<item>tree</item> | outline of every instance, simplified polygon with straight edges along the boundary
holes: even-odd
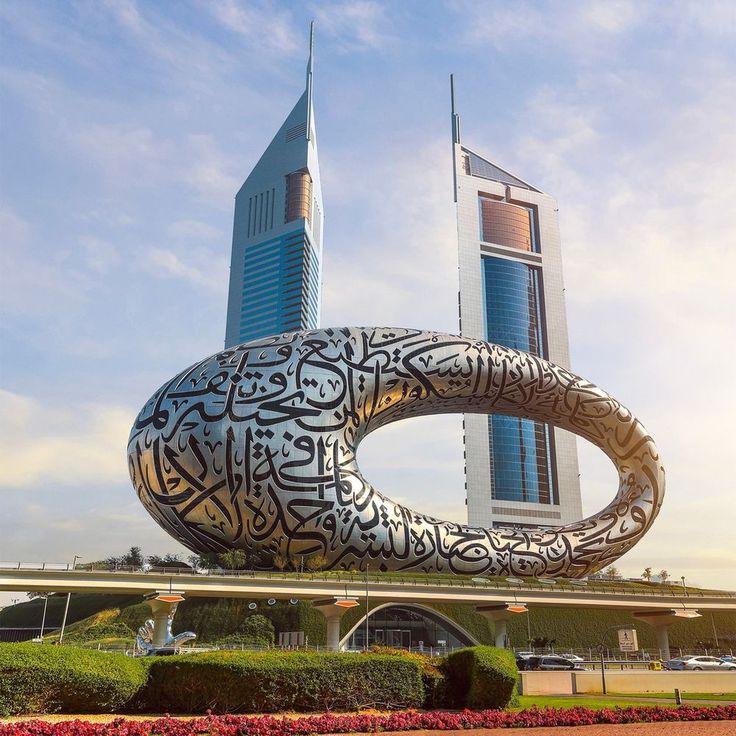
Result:
[[[667,570],[666,569],[662,569],[659,573],[660,578],[663,583],[667,581],[667,580],[670,576]]]
[[[260,614],[255,614],[247,617],[238,627],[238,631],[245,639],[250,640],[243,643],[251,643],[273,645],[275,640],[275,630],[272,622],[267,618]]]
[[[203,569],[210,570],[217,567],[217,559],[215,555],[211,553],[210,554],[200,555],[190,555],[186,560],[193,569]]]
[[[647,581],[648,582],[650,582],[652,577],[652,568],[650,567],[646,567],[641,575],[641,577]]]
[[[283,571],[286,567],[288,563],[287,558],[283,555],[278,553],[273,556],[273,566],[280,571]]]
[[[105,560],[105,563],[112,568],[125,567],[141,568],[144,563],[144,557],[141,548],[137,546],[133,546],[125,553],[118,557],[110,557]]]
[[[219,555],[220,564],[226,569],[233,570],[237,570],[244,569],[247,563],[247,557],[244,551],[240,549],[231,549]]]
[[[181,560],[178,554],[167,553],[166,555],[162,556],[154,555],[150,555],[147,559],[148,564],[152,567],[159,568],[176,568],[180,569],[185,568],[189,569],[189,565]]]
[[[328,565],[328,561],[325,555],[319,553],[309,557],[306,564],[307,569],[312,572],[316,572],[323,569]]]
[[[604,574],[610,578],[615,579],[620,577],[620,572],[616,566],[612,565],[604,570]]]

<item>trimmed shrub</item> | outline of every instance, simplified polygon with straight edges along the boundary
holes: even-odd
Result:
[[[87,713],[118,711],[131,701],[146,681],[145,668],[141,662],[122,655],[70,647],[32,644],[0,644],[0,715],[14,715],[27,713],[78,712]]]
[[[436,657],[387,646],[373,645],[368,652],[375,654],[408,658],[416,662],[420,666],[424,693],[423,707],[430,709],[442,707],[446,703],[445,686],[445,676],[443,670],[445,659],[441,657]]]
[[[255,614],[246,618],[238,628],[238,633],[244,637],[250,639],[254,643],[269,645],[273,645],[275,640],[275,630],[271,621],[263,615]]]
[[[504,708],[516,701],[516,688],[518,677],[518,671],[513,653],[508,650],[485,646],[476,646],[456,651],[448,656],[445,665],[447,698],[453,707],[477,709],[495,709]]]
[[[153,707],[161,712],[200,713],[207,711],[261,713],[285,711],[344,710],[377,705],[386,708],[418,707],[424,700],[420,665],[413,660],[388,656],[326,653],[282,652],[230,652],[223,651],[155,659],[150,664],[144,707]]]

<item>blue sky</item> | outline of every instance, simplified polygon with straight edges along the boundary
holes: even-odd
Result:
[[[322,325],[384,324],[456,331],[456,241],[451,187],[448,74],[455,72],[464,143],[559,199],[573,369],[624,401],[649,428],[661,448],[668,474],[668,496],[652,532],[618,566],[635,576],[647,565],[700,584],[735,588],[733,453],[735,301],[736,5],[730,2],[371,2],[150,1],[116,0],[53,2],[3,0],[0,4],[1,321],[0,394],[0,560],[97,559],[138,543],[149,553],[182,552],[142,511],[127,477],[124,448],[132,419],[152,391],[181,368],[223,346],[233,196],[303,89],[309,19],[316,18],[315,106],[326,214]],[[381,489],[423,511],[464,520],[460,417],[432,417],[385,428],[363,444],[362,469]],[[599,452],[580,442],[584,510],[592,514],[615,492],[615,473]]]

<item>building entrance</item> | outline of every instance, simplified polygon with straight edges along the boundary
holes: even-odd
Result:
[[[428,609],[404,605],[384,607],[371,613],[368,622],[368,646],[386,646],[394,648],[424,650],[435,649],[446,650],[468,646],[474,643],[471,637],[457,625],[448,621],[440,615]],[[363,649],[366,645],[366,628],[364,620],[352,633],[347,643],[347,649]]]

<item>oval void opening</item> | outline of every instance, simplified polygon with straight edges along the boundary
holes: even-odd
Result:
[[[367,436],[359,445],[357,459],[363,476],[386,496],[411,509],[443,520],[467,524],[467,511],[464,468],[462,414],[448,414],[418,417],[399,421],[377,430]],[[572,435],[576,440],[579,462],[583,518],[595,513],[609,503],[617,486],[617,473],[609,458],[598,448],[582,438]]]
[[[425,416],[402,420],[376,430],[363,439],[358,449],[357,461],[364,477],[377,489],[392,500],[418,512],[444,520],[465,524],[467,519],[463,448],[462,414],[457,414]]]

